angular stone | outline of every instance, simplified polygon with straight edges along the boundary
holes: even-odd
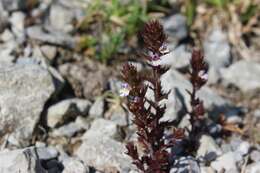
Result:
[[[111,111],[111,112],[108,113],[110,114],[106,114],[105,117],[109,117],[107,118],[109,119],[117,124],[117,125],[122,126],[127,126],[128,122],[128,117],[126,112],[120,107],[116,109]]]
[[[185,106],[188,109],[190,109],[190,97],[186,90],[191,90],[192,87],[190,82],[180,73],[174,69],[170,69],[167,73],[163,75],[161,79],[163,90],[167,92],[171,90],[167,101],[166,102],[167,110],[166,108],[166,114],[168,113],[167,112],[171,112],[171,116],[174,118],[179,111],[184,108],[181,105]],[[198,97],[200,97],[204,104],[205,109],[206,109],[215,113],[210,115],[214,116],[218,110],[222,111],[223,112],[227,111],[226,108],[227,108],[231,105],[230,101],[227,100],[220,96],[213,90],[206,86],[205,85],[198,93]],[[149,98],[151,97],[153,96],[149,96]]]
[[[17,173],[15,172],[24,173],[47,173],[47,172],[42,166],[40,160],[37,156],[36,148],[33,147],[22,149],[10,151],[4,151],[0,152],[0,172],[3,173]]]
[[[54,3],[51,7],[50,9],[50,13],[49,18],[51,26],[55,29],[60,30],[58,31],[68,32],[72,30],[73,28],[72,22],[74,17],[72,9],[66,7],[58,3]]]
[[[76,156],[83,160],[85,164],[93,167],[101,171],[113,173],[118,173],[116,172],[124,173],[128,173],[133,169],[134,171],[134,167],[131,162],[132,162],[130,157],[129,157],[125,154],[126,150],[125,145],[119,142],[114,140],[107,137],[92,137],[90,138],[85,139],[87,140],[83,140],[83,142],[76,152]]]
[[[216,144],[214,139],[212,137],[205,135],[203,135],[200,140],[200,145],[197,151],[197,157],[203,156],[203,157],[207,158],[207,156],[209,156],[212,152],[212,154],[214,153],[217,158],[217,154],[218,155],[222,154],[222,152],[218,145]]]
[[[80,160],[77,158],[70,158],[68,159],[67,159],[63,161],[64,169],[62,172],[63,173],[89,173],[90,171],[88,167]]]
[[[260,162],[260,151],[256,150],[255,150],[251,152],[250,155],[250,159],[254,161],[255,162]]]
[[[175,14],[177,15],[173,15],[163,20],[163,25],[166,32],[169,37],[170,41],[173,40],[178,40],[178,41],[187,37],[188,30],[187,32],[187,30],[186,17],[180,14]]]
[[[3,9],[4,9],[8,11],[22,10],[26,9],[26,3],[22,0],[1,0],[0,2],[3,7]]]
[[[241,160],[239,158],[235,158],[238,156],[233,152],[228,152],[224,154],[211,163],[211,167],[215,169],[215,170],[219,172],[220,171],[223,169],[225,169],[227,171],[231,171],[231,170],[233,171],[234,170],[238,172],[238,168],[237,168],[236,164],[238,160],[237,159]]]
[[[1,135],[8,133],[12,133],[11,134],[8,139],[12,139],[14,145],[27,145],[32,136],[32,134],[36,124],[38,123],[40,116],[46,102],[50,97],[53,93],[55,88],[52,77],[48,71],[40,67],[41,66],[30,64],[32,65],[13,65],[2,67],[0,69],[0,109],[1,107],[0,116],[0,127]]]
[[[84,62],[80,61],[81,62],[71,63],[66,63],[60,66],[59,65],[59,70],[62,75],[66,78],[74,90],[77,97],[84,97],[92,100],[96,97],[101,95],[104,90],[107,86],[108,77],[110,76],[111,72],[107,67],[91,60],[84,60]]]
[[[24,37],[24,26],[25,28],[24,24],[25,20],[24,22],[26,16],[25,15],[24,13],[20,12],[16,12],[12,13],[12,14],[10,18],[10,21],[12,25],[12,30],[14,34],[18,37]]]
[[[230,45],[229,45],[226,33],[225,33],[221,30],[217,28],[213,30],[205,41],[204,44],[205,59],[207,60],[210,66],[215,68],[218,69],[226,66],[230,64],[231,62]]]
[[[46,45],[42,45],[40,49],[41,49],[43,55],[47,57],[50,61],[53,61],[55,57],[57,54],[57,48],[53,46]]]
[[[118,125],[112,121],[103,119],[99,118],[101,119],[95,119],[93,123],[91,124],[91,128],[83,135],[82,139],[86,139],[86,140],[90,138],[107,138],[105,137],[116,139],[120,139],[120,129]]]
[[[32,39],[40,41],[44,43],[52,44],[67,47],[73,49],[75,46],[75,39],[70,36],[60,32],[50,30],[49,32],[45,32],[41,26],[34,26],[26,28],[26,32],[29,38]]]
[[[260,162],[257,162],[253,163],[247,166],[245,172],[246,173],[259,173],[260,171]]]
[[[105,105],[104,100],[104,98],[100,97],[98,97],[95,101],[94,103],[91,107],[89,113],[89,117],[92,118],[102,118],[104,110],[104,103]]]
[[[260,89],[260,64],[258,63],[249,61],[241,60],[231,65],[229,68],[225,69],[221,69],[221,76],[227,84],[233,84],[244,92],[248,92]]]
[[[90,101],[82,99],[75,98],[73,99],[68,99],[57,103],[49,108],[47,112],[47,123],[49,127],[55,127],[56,125],[64,123],[67,119],[72,118],[76,119],[76,116],[81,116],[79,115],[85,116],[87,115],[91,105]]]

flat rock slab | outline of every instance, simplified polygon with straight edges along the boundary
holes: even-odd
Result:
[[[191,83],[189,82],[187,78],[177,71],[171,68],[168,72],[163,75],[161,79],[163,90],[167,92],[171,91],[169,95],[168,99],[166,102],[167,109],[166,110],[165,117],[170,117],[172,118],[167,118],[164,120],[174,119],[176,115],[177,112],[182,109],[183,105],[184,106],[190,110],[190,97],[186,90],[187,90],[191,91],[192,87]],[[198,97],[200,97],[204,104],[205,108],[206,109],[210,111],[214,111],[217,112],[213,115],[210,115],[214,117],[214,115],[219,111],[224,112],[231,105],[230,101],[222,97],[216,92],[210,88],[206,86],[201,88],[198,93]],[[149,92],[148,95],[152,95]],[[147,97],[151,99],[151,96]]]
[[[39,157],[38,159],[37,156],[37,149],[33,147],[28,148],[10,151],[4,151],[0,152],[0,172],[3,173],[47,173],[47,171],[41,166]]]
[[[46,102],[51,96],[55,89],[52,76],[48,71],[37,65],[29,64],[31,65],[20,65],[0,66],[0,136],[9,133],[10,135],[9,139],[16,145],[28,145],[28,141],[31,139],[33,131],[37,122],[39,121],[40,115]]]
[[[126,150],[125,145],[108,137],[100,138],[90,137],[92,138],[86,139],[85,139],[79,148],[76,152],[76,156],[82,160],[85,164],[93,167],[97,169],[98,170],[111,173],[118,173],[116,172],[124,173],[128,173],[132,170],[134,170],[134,168],[132,164],[131,163],[132,161],[130,157],[129,157],[125,154]]]
[[[76,156],[83,161],[86,165],[91,166],[101,171],[112,173],[118,173],[116,172],[124,173],[128,173],[132,170],[134,170],[134,166],[131,163],[132,161],[130,157],[125,154],[126,150],[125,144],[122,143],[116,140],[118,133],[118,129],[117,125],[113,122],[108,120],[100,119],[96,119],[92,124],[90,129],[83,135],[82,139],[82,143],[75,153]]]
[[[221,70],[221,75],[224,80],[227,84],[231,84],[236,86],[243,92],[247,92],[251,91],[258,90],[260,89],[260,64],[252,61],[248,61],[242,60],[243,61],[239,61],[231,65],[229,68]]]

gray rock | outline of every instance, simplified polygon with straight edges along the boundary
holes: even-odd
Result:
[[[13,34],[9,29],[5,29],[1,35],[1,40],[4,42],[13,41],[14,39],[14,35]]]
[[[53,46],[45,45],[44,45],[40,47],[41,50],[43,55],[47,57],[50,61],[53,61],[57,54],[57,48]]]
[[[86,15],[86,13],[85,8],[86,10],[91,2],[91,0],[84,0],[86,1],[76,0],[72,1],[68,0],[58,0],[58,3],[64,7],[65,7],[71,11],[73,11],[73,18],[78,21],[82,21],[85,17]]]
[[[189,81],[181,74],[175,70],[174,69],[170,69],[167,73],[163,75],[161,79],[163,88],[164,91],[168,91],[171,90],[171,92],[168,98],[168,100],[166,104],[167,107],[166,112],[167,115],[167,111],[170,112],[172,117],[176,116],[176,113],[182,109],[183,109],[181,105],[183,105],[188,109],[190,109],[190,97],[186,90],[186,89],[191,90],[191,85]],[[214,114],[211,113],[210,115],[213,116],[219,111],[225,112],[231,103],[227,100],[218,95],[216,92],[206,86],[205,85],[198,93],[198,97],[200,97],[204,102],[204,107],[208,110],[212,111]]]
[[[245,141],[243,141],[239,146],[237,150],[237,152],[241,154],[243,156],[248,154],[251,147],[249,142]]]
[[[3,173],[13,173],[17,172],[22,173],[47,173],[47,171],[42,167],[39,159],[37,156],[36,149],[33,147],[29,147],[31,148],[19,149],[20,150],[6,151],[0,152],[0,172]]]
[[[67,159],[62,162],[64,166],[64,171],[63,169],[62,173],[89,173],[90,171],[88,167],[80,160],[77,158],[71,158]]]
[[[56,137],[60,136],[71,137],[76,133],[82,130],[85,130],[89,128],[89,123],[84,119],[83,121],[83,118],[79,116],[78,116],[75,122],[72,122],[63,126],[59,127],[58,129],[54,129],[54,131],[49,135]]]
[[[46,143],[40,141],[36,141],[35,143],[35,147],[39,148],[42,147],[46,147],[47,146]]]
[[[260,89],[260,77],[259,79],[260,73],[260,64],[253,62],[242,60],[231,65],[229,68],[225,69],[221,69],[221,76],[226,83],[229,84],[233,84],[244,92],[249,92],[255,90]]]
[[[222,152],[218,145],[217,145],[212,137],[207,135],[203,135],[200,140],[200,145],[197,151],[197,157],[202,157],[200,156],[207,158],[207,156],[215,154],[215,156],[221,155],[222,153]]]
[[[187,157],[182,157],[174,162],[177,162],[174,165],[174,169],[173,167],[170,171],[170,173],[201,173],[200,168],[197,162],[193,157],[189,156]]]
[[[67,147],[62,144],[58,144],[54,146],[56,147],[55,148],[59,151],[59,154],[58,159],[60,163],[61,161],[61,163],[67,159],[71,158],[70,157],[66,151],[65,152],[64,147]]]
[[[15,56],[12,54],[17,50],[18,44],[14,41],[10,41],[5,44],[0,45],[0,63],[2,64],[9,65],[13,64],[14,59],[15,61]]]
[[[237,158],[237,155],[233,152],[228,152],[226,153],[221,156],[216,159],[218,160],[216,160],[211,163],[211,167],[215,169],[215,170],[219,172],[223,169],[226,169],[224,170],[228,172],[230,171],[234,171],[238,173],[238,169],[236,165],[236,163],[242,159],[243,158]]]
[[[129,157],[124,153],[126,152],[125,145],[119,142],[107,137],[102,137],[98,136],[98,137],[93,136],[83,140],[83,141],[81,145],[76,152],[75,155],[85,162],[85,164],[93,167],[101,171],[108,172],[114,172],[127,173],[134,169],[133,165],[130,163],[132,162],[130,157]]]
[[[82,139],[82,143],[76,152],[75,155],[85,162],[85,164],[94,167],[99,170],[106,172],[116,172],[118,171],[124,173],[128,173],[133,167],[131,163],[131,159],[124,154],[126,150],[125,149],[125,145],[113,139],[118,139],[119,133],[119,129],[117,125],[113,122],[108,120],[102,119],[96,119],[92,124],[90,129],[83,135]]]
[[[250,155],[250,159],[254,161],[255,162],[260,162],[260,151],[256,150],[255,150],[251,152]]]
[[[239,147],[243,141],[240,137],[236,136],[232,136],[232,137],[229,144],[230,144],[232,152],[233,151],[239,150],[238,149]]]
[[[90,139],[95,138],[108,138],[119,139],[121,138],[120,129],[118,125],[112,121],[103,119],[99,118],[101,119],[95,119],[91,125],[90,129],[83,135],[82,139],[86,139],[86,140],[90,138]]]
[[[22,0],[1,0],[0,2],[3,8],[4,9],[10,12],[10,11],[21,10],[26,9],[26,3]]]
[[[81,116],[85,116],[87,115],[90,108],[91,103],[87,100],[75,98],[73,99],[69,99],[59,102],[56,104],[48,108],[47,115],[47,122],[48,126],[53,128],[54,127],[58,125],[63,123],[70,118],[72,118],[76,119],[76,116],[83,115]]]
[[[214,67],[210,67],[208,73],[208,80],[207,84],[215,84],[219,82],[221,78],[221,76],[219,70]]]
[[[190,60],[191,56],[191,52],[190,52],[187,50],[185,45],[180,45],[168,54],[163,56],[162,57],[159,63],[163,65],[169,65],[174,68],[178,69],[187,68],[189,65]]]
[[[8,14],[3,8],[1,4],[0,5],[0,33],[4,31],[8,24]]]
[[[260,162],[255,162],[257,163],[253,163],[247,166],[245,172],[246,173],[259,173],[260,171]]]
[[[75,46],[75,39],[68,35],[64,34],[64,33],[51,30],[50,29],[48,33],[46,32],[44,32],[43,28],[42,28],[39,26],[34,26],[26,28],[26,32],[29,38],[32,39],[37,40],[41,42],[56,45],[66,47],[73,49]]]
[[[33,131],[40,117],[40,115],[46,102],[50,97],[53,93],[55,88],[52,77],[48,71],[44,69],[37,65],[12,65],[8,66],[2,66],[0,72],[0,105],[1,109],[0,114],[0,131],[5,134],[6,133],[11,133],[9,138],[13,143],[15,145],[27,145],[32,136]]]
[[[209,167],[203,167],[205,166],[201,167],[200,166],[201,172],[202,173],[216,173],[213,168]]]
[[[50,147],[40,147],[36,148],[37,154],[40,160],[49,160],[54,159],[58,157],[58,152],[54,147],[48,146]]]
[[[46,58],[42,56],[42,54],[38,51],[40,51],[38,47],[34,47],[36,48],[33,48],[33,57],[27,58],[29,57],[20,57],[16,62],[16,64],[25,65],[39,65],[48,71],[52,76],[54,80],[53,80],[55,87],[55,92],[53,95],[53,97],[60,93],[60,92],[63,88],[65,84],[65,81],[55,68],[51,67],[48,62]],[[37,52],[39,53],[36,53]]]
[[[178,41],[187,37],[187,30],[186,17],[180,14],[176,14],[169,17],[168,17],[162,21],[162,23],[166,32],[169,37],[169,41]]]
[[[24,24],[25,20],[24,22],[26,16],[25,15],[24,13],[20,12],[14,12],[10,17],[10,22],[12,26],[12,30],[14,34],[18,37],[24,37]]]
[[[54,3],[51,7],[50,9],[50,13],[49,18],[51,26],[55,29],[64,32],[69,32],[73,30],[73,27],[72,22],[74,18],[73,10],[69,8],[58,3]]]
[[[254,116],[255,117],[259,119],[260,117],[260,109],[256,109],[253,114]]]
[[[65,81],[61,75],[56,69],[51,66],[47,66],[47,68],[46,68],[52,76],[54,80],[55,88],[55,92],[53,96],[55,97],[56,96],[61,92],[65,85]]]
[[[221,145],[221,148],[224,154],[225,153],[230,151],[234,151],[233,150],[230,144],[228,143],[223,142]]]
[[[105,114],[105,117],[116,123],[117,125],[122,126],[127,126],[128,124],[128,118],[127,113],[122,109],[124,108],[118,107],[120,108],[116,108],[110,111]]]
[[[205,57],[207,61],[208,61],[210,66],[215,68],[218,69],[222,67],[224,67],[230,64],[231,63],[230,46],[228,42],[226,33],[225,33],[221,30],[217,28],[210,33],[210,34],[204,43],[204,47]]]
[[[76,96],[81,97],[87,98],[92,100],[94,98],[101,95],[106,87],[107,87],[107,83],[108,79],[111,75],[110,70],[105,66],[101,64],[91,60],[90,60],[85,59],[84,62],[80,61],[73,63],[66,63],[60,66],[59,65],[59,70],[62,75],[66,78],[74,90],[76,95]]]
[[[99,118],[103,117],[104,109],[104,98],[102,97],[98,97],[93,104],[90,109],[89,113],[89,117],[92,118]]]

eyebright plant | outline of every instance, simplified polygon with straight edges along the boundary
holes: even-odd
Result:
[[[125,64],[122,71],[122,75],[123,79],[126,83],[123,90],[122,95],[127,96],[128,100],[128,108],[133,114],[133,123],[137,126],[138,144],[141,151],[138,151],[137,146],[134,142],[129,142],[127,145],[127,153],[133,160],[133,162],[139,170],[145,173],[168,173],[170,170],[170,154],[168,150],[170,148],[176,143],[176,141],[184,137],[184,132],[182,129],[174,128],[171,134],[166,137],[165,133],[164,133],[168,123],[160,121],[165,112],[166,106],[159,103],[163,100],[167,98],[169,93],[163,92],[161,84],[160,77],[170,69],[156,64],[161,57],[169,52],[166,45],[166,36],[161,25],[158,21],[152,21],[145,24],[144,28],[141,34],[147,53],[144,53],[141,58],[145,58],[148,64],[151,68],[148,74],[137,71],[136,67],[131,64]],[[149,87],[154,92],[154,100],[149,100],[145,95]]]
[[[189,113],[191,116],[190,120],[192,125],[189,136],[185,137],[184,134],[184,129],[176,128],[177,124],[176,121],[171,122],[167,121],[167,122],[160,121],[164,114],[165,113],[166,105],[162,103],[162,100],[167,99],[170,91],[166,92],[162,89],[160,78],[164,74],[169,70],[169,67],[160,65],[159,60],[169,53],[166,43],[166,35],[163,30],[162,24],[155,20],[145,24],[143,30],[140,34],[144,43],[145,53],[140,54],[140,58],[144,58],[148,66],[150,67],[146,73],[137,70],[137,68],[133,65],[128,63],[123,66],[122,73],[122,77],[124,81],[120,95],[128,98],[127,106],[133,115],[132,121],[137,127],[137,143],[133,142],[129,142],[126,146],[128,155],[133,159],[133,162],[142,173],[169,173],[173,162],[171,156],[170,149],[179,141],[185,140],[187,144],[191,144],[196,138],[198,131],[202,130],[200,126],[202,124],[204,117],[204,110],[203,103],[196,95],[197,91],[207,82],[207,74],[208,68],[200,51],[193,51],[191,61],[191,65],[190,80],[193,87],[192,91],[187,91],[190,95],[191,100],[190,102],[192,109]],[[146,98],[146,94],[148,89],[152,90],[154,97],[153,99]],[[171,133],[165,133],[166,129],[172,129]]]
[[[206,130],[205,115],[204,117],[205,111],[202,99],[201,101],[197,96],[197,92],[201,89],[201,87],[205,85],[208,79],[208,64],[204,61],[204,57],[201,51],[199,50],[193,50],[192,55],[190,62],[191,67],[190,76],[190,81],[192,85],[192,91],[187,90],[190,96],[190,99],[191,111],[189,112],[190,116],[191,129],[188,134],[190,134],[189,135],[186,141],[187,147],[187,149],[191,152],[196,151],[198,147],[199,143],[198,140],[202,134],[206,132]]]

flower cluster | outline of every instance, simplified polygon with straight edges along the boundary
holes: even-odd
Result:
[[[190,75],[191,73],[190,81],[192,85],[192,92],[187,91],[189,93],[191,97],[191,101],[190,101],[192,108],[191,114],[193,119],[199,119],[203,118],[204,113],[204,109],[203,102],[198,98],[196,96],[197,91],[203,86],[205,85],[208,79],[208,73],[207,75],[208,70],[208,66],[206,62],[204,61],[204,57],[201,52],[202,51],[196,50],[195,50],[192,52],[192,56],[190,61],[191,67],[192,71],[191,69]]]
[[[145,173],[168,173],[170,169],[170,155],[168,149],[174,145],[176,141],[184,138],[184,133],[183,129],[173,128],[172,133],[166,137],[165,129],[169,123],[160,121],[165,112],[166,106],[159,103],[163,100],[167,98],[169,93],[165,93],[162,89],[160,77],[170,69],[168,67],[164,67],[159,64],[155,65],[154,62],[160,60],[163,56],[169,52],[166,45],[166,36],[161,25],[158,21],[152,21],[144,25],[144,29],[141,34],[147,53],[142,56],[147,60],[147,64],[152,68],[146,73],[137,71],[136,67],[131,64],[124,64],[122,71],[122,77],[125,82],[121,91],[121,96],[127,96],[128,100],[128,108],[133,114],[133,122],[137,127],[138,143],[130,142],[127,145],[127,153],[133,160],[133,162],[139,170]],[[154,94],[154,98],[150,100],[151,99],[146,98],[146,93],[148,89],[151,89]],[[141,150],[139,152],[137,145],[141,146]]]
[[[202,88],[201,87],[205,85],[208,79],[208,64],[205,62],[204,57],[201,51],[197,50],[193,50],[192,55],[190,62],[191,68],[190,77],[190,81],[192,85],[192,91],[186,91],[189,93],[190,97],[190,103],[192,110],[189,112],[190,116],[190,122],[192,126],[192,128],[190,132],[189,131],[188,143],[189,147],[188,147],[190,151],[195,151],[197,148],[199,144],[198,143],[198,138],[199,140],[201,134],[205,132],[205,119],[204,115],[205,111],[203,103],[204,102],[197,97],[197,91]]]

